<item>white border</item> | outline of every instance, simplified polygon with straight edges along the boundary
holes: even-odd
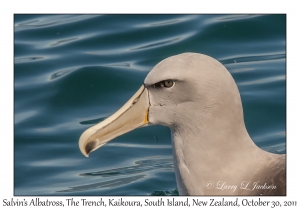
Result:
[[[299,100],[300,92],[299,83],[300,85],[299,50],[299,14],[298,5],[293,1],[284,1],[258,0],[244,1],[240,0],[220,1],[213,0],[199,1],[180,0],[165,1],[159,0],[145,1],[129,0],[119,1],[109,0],[103,1],[100,0],[96,1],[86,0],[81,2],[56,0],[49,1],[27,0],[17,0],[13,1],[3,0],[0,2],[1,14],[0,24],[1,30],[0,36],[1,46],[1,73],[2,77],[0,89],[1,105],[0,113],[2,117],[1,120],[1,157],[1,177],[0,181],[1,191],[1,206],[3,206],[3,199],[9,199],[13,197],[13,90],[13,14],[18,13],[198,13],[286,13],[287,15],[287,153],[288,167],[287,180],[288,186],[287,197],[263,197],[264,200],[298,200],[298,206],[300,205],[299,194],[300,185],[298,179],[300,176],[299,157],[300,151],[299,123],[300,115],[299,111],[300,105]],[[129,200],[139,200],[143,201],[146,197],[125,197]],[[70,197],[49,197],[52,200],[64,200]],[[14,197],[20,200],[24,199],[31,200],[31,197]],[[210,197],[204,197],[203,200],[208,200]],[[44,201],[47,197],[42,197]],[[76,197],[77,200],[82,197]],[[234,197],[228,197],[229,200]],[[246,197],[240,197],[241,200]],[[70,209],[74,207],[67,207]],[[134,209],[141,207],[131,208]]]

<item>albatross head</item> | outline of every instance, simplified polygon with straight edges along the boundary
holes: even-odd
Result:
[[[205,55],[193,53],[185,53],[167,58],[156,65],[149,73],[140,89],[114,114],[100,123],[86,130],[81,136],[79,142],[79,147],[82,153],[86,156],[109,141],[116,137],[132,130],[146,125],[157,124],[168,126],[172,132],[173,158],[178,190],[180,195],[278,195],[285,195],[285,160],[285,156],[268,153],[258,148],[251,139],[245,127],[241,99],[237,86],[231,75],[224,66],[214,59]],[[277,191],[263,191],[259,190],[251,191],[239,189],[233,191],[229,187],[226,192],[215,188],[207,188],[208,183],[218,183],[222,180],[232,186],[239,186],[246,180],[257,181],[271,185],[277,183],[279,187]],[[271,174],[272,180],[267,174]]]
[[[216,60],[208,56],[195,53],[183,53],[166,59],[157,64],[149,73],[140,89],[114,114],[105,120],[94,126],[86,130],[81,136],[79,142],[79,147],[82,153],[86,156],[91,152],[97,149],[118,136],[142,126],[154,124],[160,124],[170,127],[173,133],[183,127],[191,132],[205,133],[208,127],[215,127],[222,136],[224,131],[239,129],[231,125],[244,126],[242,108],[240,96],[236,84],[225,67]]]

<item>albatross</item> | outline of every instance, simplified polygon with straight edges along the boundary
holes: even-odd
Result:
[[[274,154],[263,150],[256,146],[249,135],[245,126],[241,98],[237,85],[228,70],[218,61],[206,55],[195,53],[183,53],[165,59],[157,64],[148,74],[139,90],[114,114],[100,123],[89,128],[83,132],[79,140],[79,147],[82,154],[88,157],[89,153],[99,148],[118,136],[140,127],[159,124],[170,127],[172,137],[173,159],[178,191],[180,195],[286,195],[286,155]]]

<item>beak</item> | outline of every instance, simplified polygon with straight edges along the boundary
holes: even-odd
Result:
[[[148,124],[148,117],[149,103],[148,90],[142,85],[138,91],[115,113],[111,116],[105,120],[96,125],[95,125],[83,132],[79,140],[79,147],[82,154],[88,157],[89,153],[99,148],[111,140],[123,134],[140,127],[144,126]]]

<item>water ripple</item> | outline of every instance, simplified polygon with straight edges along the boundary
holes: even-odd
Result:
[[[263,15],[256,15],[248,14],[242,15],[238,14],[240,15],[233,15],[219,16],[208,19],[205,22],[205,24],[212,24],[222,22],[234,21],[243,20],[247,19],[254,18],[262,16]]]
[[[97,15],[48,15],[50,16],[41,17],[37,17],[36,19],[24,21],[25,22],[16,23],[14,28],[16,33],[17,32],[23,30],[28,30],[32,29],[41,28],[52,26],[56,26],[60,25],[69,24],[76,22],[93,18],[99,16]]]
[[[135,51],[139,50],[143,50],[148,49],[161,47],[163,46],[172,44],[178,42],[183,39],[185,38],[182,36],[177,36],[179,37],[169,38],[165,40],[159,41],[157,41],[136,47],[129,49],[130,50]]]
[[[107,55],[124,54],[133,52],[138,51],[145,51],[151,49],[155,49],[160,48],[166,46],[172,45],[176,43],[180,42],[194,35],[194,33],[192,32],[190,33],[186,33],[186,34],[174,37],[170,37],[166,39],[153,41],[148,41],[146,44],[144,41],[144,43],[137,46],[133,47],[126,46],[125,48],[107,49],[103,50],[91,51],[87,52],[88,54],[101,55]]]
[[[226,65],[226,64],[239,63],[251,62],[258,61],[262,61],[277,60],[284,59],[286,58],[286,54],[284,53],[273,54],[275,53],[271,54],[257,55],[247,55],[239,57],[232,57],[230,58],[218,60],[223,64]]]
[[[155,192],[151,193],[151,196],[178,196],[179,194],[178,190],[176,189],[174,190],[158,191],[153,191]]]
[[[101,64],[101,66],[106,67],[111,67],[119,69],[121,68],[123,69],[127,69],[139,71],[149,71],[149,68],[141,65],[138,65],[134,62],[120,62],[116,63],[113,62],[106,64]]]
[[[137,24],[135,27],[139,28],[154,27],[166,26],[180,23],[190,21],[190,20],[198,18],[198,16],[191,15],[187,15],[187,16],[177,18],[173,18],[169,20],[157,21],[149,21],[146,23],[141,24]]]
[[[15,121],[15,125],[19,124],[19,123],[24,121],[25,120],[29,119],[29,118],[34,116],[39,113],[38,112],[37,110],[30,110],[28,111],[24,111],[20,113],[16,113],[14,117]]]
[[[19,57],[15,58],[15,63],[20,63],[33,62],[38,61],[46,58],[42,56],[31,56],[29,57]]]
[[[102,188],[113,188],[122,186],[128,184],[132,182],[137,181],[145,177],[145,175],[136,175],[138,176],[133,176],[124,178],[120,178],[107,181],[99,182],[91,184],[84,185],[73,187],[69,187],[70,189],[58,191],[55,192],[75,192],[92,190]]]
[[[79,175],[81,176],[96,176],[107,177],[124,175],[140,173],[153,170],[160,169],[172,169],[173,167],[173,162],[171,158],[167,158],[169,159],[153,159],[136,161],[134,166],[124,167],[114,169],[106,170],[95,172],[83,173]]]
[[[272,139],[280,137],[286,137],[286,133],[285,131],[282,131],[278,132],[274,132],[265,134],[255,137],[254,138],[256,142],[260,141],[264,141],[268,139]]]
[[[60,70],[50,75],[50,80],[54,80],[59,78],[72,72],[77,70],[78,69],[80,68],[68,68],[70,69],[66,69]]]
[[[134,166],[123,167],[95,172],[83,173],[78,175],[85,177],[105,177],[107,178],[119,176],[129,176],[127,177],[117,178],[107,181],[99,182],[91,184],[78,186],[74,187],[69,187],[70,189],[58,191],[56,192],[72,192],[83,191],[101,188],[106,188],[119,187],[139,180],[146,177],[145,173],[153,170],[162,169],[173,169],[173,162],[171,158],[163,158],[161,159],[149,159],[136,161]],[[134,175],[138,173],[140,175]]]
[[[50,47],[58,46],[69,43],[73,41],[80,39],[76,37],[74,38],[69,38],[60,40],[55,42],[56,43],[50,44]]]
[[[280,81],[284,81],[286,80],[286,76],[284,75],[281,75],[277,76],[269,77],[261,79],[260,79],[244,82],[238,82],[237,84],[240,86],[257,85],[258,84],[270,83]]]

